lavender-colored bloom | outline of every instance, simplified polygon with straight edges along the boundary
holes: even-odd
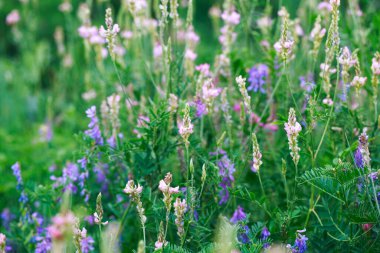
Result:
[[[310,73],[306,76],[300,76],[299,79],[300,83],[300,87],[308,93],[310,93],[314,88],[316,86],[314,81],[313,74]]]
[[[268,238],[271,234],[267,227],[264,227],[262,230],[261,235],[261,239],[263,240],[267,240]]]
[[[94,139],[96,144],[99,145],[103,145],[103,140],[99,126],[99,121],[97,116],[96,115],[96,108],[95,106],[91,106],[86,112],[87,117],[91,119],[91,121],[88,126],[90,128],[84,132],[84,133],[93,139]]]
[[[85,169],[87,165],[88,161],[86,157],[84,157],[76,161],[81,165],[81,168]]]
[[[269,73],[269,69],[267,65],[263,64],[260,64],[256,66],[251,68],[248,73],[249,75],[248,81],[251,85],[246,89],[249,91],[253,90],[255,92],[261,91],[259,92],[264,93],[265,93],[265,89],[262,87],[266,84]]]
[[[21,174],[21,168],[19,162],[16,162],[15,164],[11,166],[14,176],[16,177],[17,183],[16,189],[21,192],[20,199],[19,197],[19,202],[25,204],[28,200],[28,198],[24,190],[23,182]]]
[[[1,217],[2,225],[5,229],[9,230],[10,226],[10,223],[14,217],[14,215],[10,212],[9,208],[6,208],[2,210]]]
[[[16,177],[17,183],[17,190],[21,190],[23,185],[23,182],[21,174],[21,170],[19,162],[16,162],[15,164],[11,166],[11,168],[15,177]]]
[[[81,240],[80,244],[82,253],[87,253],[93,250],[94,250],[94,241],[92,237],[91,236],[87,236]]]
[[[220,198],[219,204],[221,205],[228,202],[229,197],[229,193],[228,188],[232,186],[232,182],[234,181],[233,173],[235,172],[235,168],[233,163],[230,160],[226,154],[222,149],[221,153],[225,153],[224,154],[221,159],[217,162],[217,164],[219,168],[219,174],[222,178],[222,180],[220,184],[220,186],[222,189],[219,194],[221,199]]]
[[[41,237],[36,245],[35,252],[36,253],[47,253],[51,252],[52,247],[52,243],[51,239],[48,235],[45,237]]]
[[[203,103],[201,99],[197,98],[192,104],[193,107],[194,105],[196,109],[196,113],[195,114],[197,118],[201,118],[202,116],[207,114],[207,109],[206,104]]]
[[[239,205],[233,214],[232,218],[230,220],[231,223],[236,224],[240,221],[241,221],[245,220],[247,216],[245,212],[244,213],[244,209],[240,206]]]
[[[240,243],[246,244],[250,242],[249,235],[248,237],[249,231],[250,231],[248,226],[246,225],[241,227],[241,231],[238,235],[238,239]]]
[[[362,154],[359,147],[358,149],[357,147],[357,151],[356,149],[354,156],[354,160],[355,164],[357,167],[362,169],[364,167],[364,163]]]
[[[308,238],[304,235],[302,233],[306,231],[305,229],[303,230],[297,231],[297,236],[295,242],[293,246],[291,246],[292,253],[302,253],[306,252],[307,248],[307,242]]]

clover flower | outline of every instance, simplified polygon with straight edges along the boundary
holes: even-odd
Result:
[[[287,134],[289,146],[289,148],[291,151],[291,155],[294,163],[297,165],[300,157],[299,154],[300,149],[298,146],[297,140],[298,136],[302,129],[301,125],[296,121],[296,117],[295,112],[293,108],[290,108],[289,113],[288,121],[289,122],[285,123],[285,128],[284,128]]]
[[[112,11],[109,7],[106,11],[105,17],[106,29],[102,26],[100,27],[99,32],[100,36],[101,36],[107,40],[109,52],[110,52],[111,56],[114,56],[114,51],[116,36],[120,31],[119,25],[113,23],[112,15]]]

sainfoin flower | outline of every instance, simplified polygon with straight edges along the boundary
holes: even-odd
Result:
[[[15,9],[16,10],[13,10],[7,15],[6,20],[6,24],[9,25],[13,25],[17,24],[20,20],[20,16],[19,11]]]
[[[73,213],[69,211],[68,212],[59,214],[52,218],[52,223],[53,224],[48,227],[48,232],[52,239],[56,241],[58,241],[63,240],[65,236],[73,232],[73,227],[76,221],[76,219]]]
[[[183,238],[185,232],[184,227],[184,215],[186,211],[187,207],[187,204],[185,199],[182,200],[179,198],[178,197],[174,203],[174,208],[176,219],[175,218],[175,223],[177,227],[177,233],[178,235],[182,240],[182,236]]]
[[[99,32],[100,36],[101,36],[107,40],[109,50],[111,55],[115,54],[114,53],[114,51],[116,36],[120,31],[119,25],[113,23],[112,15],[112,11],[109,7],[106,11],[105,20],[106,25],[106,29],[102,26],[100,27]]]
[[[301,125],[296,121],[295,109],[291,108],[290,107],[288,121],[285,125],[285,130],[287,134],[289,144],[289,148],[292,152],[290,153],[295,164],[296,165],[297,165],[300,157],[299,154],[300,149],[298,146],[297,140],[298,136],[302,129]]]
[[[186,146],[190,145],[188,139],[193,132],[193,124],[191,123],[190,114],[190,109],[189,104],[186,104],[186,106],[183,111],[184,113],[184,118],[182,123],[179,123],[179,133],[182,137],[184,141]]]
[[[2,233],[0,233],[0,252],[5,252],[6,242],[6,236]]]

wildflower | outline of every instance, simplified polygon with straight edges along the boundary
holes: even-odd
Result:
[[[176,217],[175,222],[175,223],[177,227],[177,233],[178,235],[181,239],[182,242],[184,234],[185,233],[184,226],[184,220],[183,222],[185,211],[186,213],[187,204],[185,199],[181,200],[180,198],[176,198],[176,200],[174,203],[174,212]]]
[[[358,151],[359,151],[361,155],[361,160],[359,154],[357,155],[358,157],[358,161],[357,165],[362,165],[357,167],[360,167],[358,168],[366,167],[370,167],[370,161],[371,161],[368,144],[368,136],[366,133],[366,129],[363,129],[363,131],[361,135],[359,137],[359,142]],[[356,159],[356,154],[355,157]]]
[[[235,210],[231,219],[230,220],[231,223],[236,224],[240,221],[246,220],[247,216],[244,211],[244,209],[240,206],[238,206],[236,210]]]
[[[269,74],[269,69],[267,65],[263,64],[260,64],[256,66],[251,68],[248,73],[249,75],[248,81],[251,85],[246,89],[249,91],[253,90],[255,92],[261,91],[259,92],[264,93],[265,93],[265,89],[262,87],[266,84]]]
[[[312,57],[317,57],[322,40],[326,33],[326,29],[321,27],[321,18],[322,17],[318,16],[315,23],[310,35],[310,39],[313,43],[313,48],[311,52],[311,54],[314,56]]]
[[[230,220],[231,223],[236,224],[237,224],[246,220],[247,216],[242,207],[238,206]],[[250,241],[248,236],[249,230],[248,226],[246,225],[239,225],[240,229],[238,236],[239,241],[245,244],[250,242],[248,241]]]
[[[364,86],[367,80],[367,77],[355,76],[354,75],[353,81],[352,79],[351,86],[352,86],[356,88],[358,90]]]
[[[230,126],[232,123],[232,118],[230,114],[230,109],[231,111],[230,105],[227,98],[227,90],[228,89],[224,88],[221,95],[221,102],[222,100],[221,108],[222,112],[223,110],[224,120],[225,120],[227,125]]]
[[[48,232],[53,241],[62,241],[65,237],[66,236],[72,233],[72,228],[76,221],[75,217],[72,212],[68,211],[68,212],[58,214],[52,218],[52,222],[54,222],[48,228]]]
[[[378,52],[376,52],[374,57],[372,60],[371,71],[372,69],[372,81],[371,79],[373,94],[373,99],[375,108],[377,108],[377,101],[378,91],[378,87],[380,72],[380,53]]]
[[[21,192],[20,193],[19,202],[23,204],[25,204],[28,200],[28,198],[24,190],[24,186],[21,174],[21,169],[20,164],[19,162],[15,162],[17,163],[13,164],[11,168],[15,177],[16,177],[17,183],[16,189]]]
[[[275,43],[274,47],[277,53],[281,58],[285,62],[291,58],[293,52],[294,40],[290,37],[289,30],[289,14],[286,9],[285,7],[282,7],[278,14],[282,19],[282,27],[280,40]]]
[[[363,158],[362,154],[359,148],[357,148],[354,155],[354,160],[355,164],[358,168],[362,168],[364,167]]]
[[[190,109],[189,104],[186,104],[186,105],[183,111],[184,115],[184,117],[183,122],[179,124],[179,133],[182,137],[184,141],[186,146],[188,147],[189,143],[188,139],[193,132],[193,125],[191,122],[190,113]]]
[[[301,230],[297,230],[297,233],[295,242],[293,246],[292,246],[288,244],[287,247],[287,248],[291,249],[292,253],[302,253],[306,252],[307,248],[307,242],[308,238],[304,235],[301,233],[303,233],[307,230],[305,229]]]
[[[178,106],[178,98],[177,96],[173,94],[169,94],[169,98],[168,103],[169,103],[168,110],[173,113],[177,110]]]
[[[173,19],[173,24],[176,26],[178,26],[179,22],[178,24],[179,17],[178,10],[178,0],[170,0],[170,12],[169,17]]]
[[[77,221],[74,228],[74,243],[77,250],[77,252],[86,253],[88,253],[94,250],[94,244],[95,242],[92,237],[87,235],[87,230],[84,228],[81,229],[83,230],[80,230],[79,225],[79,220],[77,220]]]
[[[313,74],[310,73],[306,76],[300,76],[299,79],[300,83],[300,87],[308,93],[310,93],[315,87],[316,86],[314,81]]]
[[[0,252],[3,253],[5,252],[6,244],[6,236],[2,233],[0,233]]]
[[[165,239],[165,234],[163,222],[161,220],[160,226],[158,238],[156,242],[155,243],[155,251],[158,250],[162,249],[163,247],[167,245],[167,241]]]
[[[260,18],[257,21],[257,25],[260,30],[265,34],[270,30],[273,24],[273,20],[268,16],[264,16]]]
[[[251,170],[254,172],[258,172],[261,165],[262,165],[262,160],[261,162],[262,155],[260,151],[260,150],[255,133],[253,133],[252,136],[253,154],[253,164]]]
[[[226,10],[222,13],[221,17],[224,22],[229,25],[235,26],[239,24],[240,22],[240,14],[233,10]]]
[[[219,169],[219,175],[222,178],[220,184],[219,184],[222,189],[219,193],[220,199],[219,204],[221,205],[227,203],[227,202],[229,198],[229,192],[228,188],[232,186],[232,184],[234,181],[234,177],[233,175],[235,171],[235,169],[234,165],[228,157],[226,152],[223,150],[219,150],[210,154],[213,155],[222,155],[222,157],[217,161],[217,165]]]
[[[112,57],[114,54],[115,40],[116,36],[120,31],[119,25],[117,24],[113,24],[112,13],[112,11],[109,7],[106,11],[105,20],[106,25],[106,29],[102,26],[100,27],[99,32],[100,35],[107,40],[109,51]]]
[[[103,222],[103,211],[102,200],[102,196],[101,192],[100,192],[97,197],[96,202],[96,212],[94,214],[94,220],[95,224],[102,225],[107,225],[108,223],[108,221]]]
[[[328,98],[323,99],[322,103],[323,101],[323,105],[324,104],[328,106],[332,106],[333,105],[333,101],[330,97],[326,97]]]
[[[144,235],[145,237],[145,224],[147,219],[145,215],[145,210],[142,205],[141,199],[141,195],[143,188],[143,187],[138,184],[137,186],[135,185],[133,180],[129,180],[125,187],[123,191],[131,197],[132,201],[136,204],[136,208],[138,212],[142,226]]]
[[[265,226],[262,230],[261,235],[261,239],[263,240],[267,240],[271,234],[267,227]]]
[[[20,16],[19,11],[15,9],[16,10],[12,10],[6,17],[6,24],[9,25],[16,25],[20,20]]]
[[[236,83],[237,83],[241,94],[243,98],[244,104],[250,115],[252,112],[251,107],[250,102],[251,104],[251,98],[248,94],[246,87],[246,78],[241,77],[243,76],[240,76],[236,77]]]
[[[86,113],[87,117],[91,119],[91,121],[88,126],[90,128],[89,129],[85,131],[85,134],[90,137],[94,140],[96,145],[103,145],[103,140],[99,126],[99,122],[98,118],[96,114],[96,106],[91,106],[90,108],[86,110]]]
[[[287,134],[289,144],[289,148],[292,152],[290,153],[295,164],[296,165],[297,165],[300,157],[299,154],[300,148],[298,147],[297,140],[298,136],[302,129],[301,125],[296,121],[296,117],[295,112],[293,108],[290,108],[289,113],[288,121],[285,125],[285,130]]]

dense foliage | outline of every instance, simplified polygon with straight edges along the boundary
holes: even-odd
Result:
[[[119,1],[21,0],[0,2],[0,74],[0,195],[1,199],[0,252],[222,252],[378,252],[380,245],[380,155],[378,88],[380,80],[380,1],[298,0],[123,0]]]

